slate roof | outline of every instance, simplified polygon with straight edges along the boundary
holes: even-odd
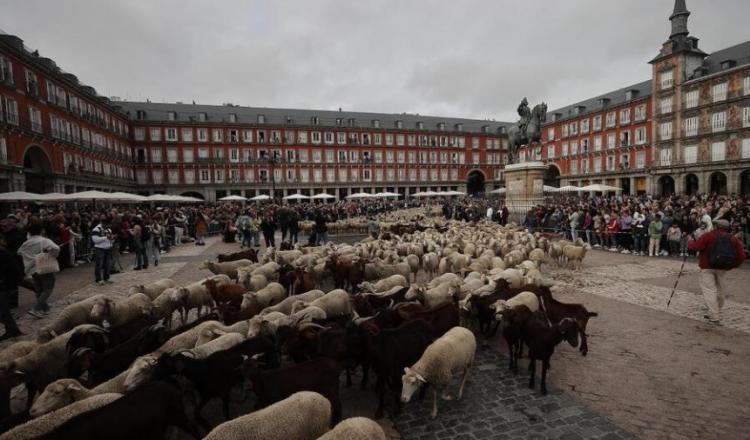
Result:
[[[131,121],[138,121],[137,111],[146,111],[141,120],[149,122],[168,122],[168,112],[176,112],[176,122],[198,122],[200,113],[206,113],[208,123],[229,122],[230,114],[236,114],[236,124],[258,124],[258,114],[265,117],[264,125],[277,126],[310,126],[313,117],[318,117],[318,127],[335,127],[339,118],[343,120],[342,127],[350,127],[348,119],[355,119],[355,127],[373,128],[373,120],[380,120],[380,128],[391,129],[396,128],[396,121],[403,121],[403,129],[409,130],[416,129],[418,122],[423,122],[425,130],[437,131],[439,123],[445,123],[445,131],[455,131],[456,124],[463,124],[462,132],[481,132],[483,126],[489,126],[488,133],[498,133],[500,127],[510,126],[512,123],[472,119],[416,115],[418,114],[396,114],[342,111],[291,109],[219,105],[115,101],[114,104],[122,107],[129,115]]]
[[[554,110],[548,112],[547,119],[547,125],[551,123],[555,123],[563,120],[575,118],[587,114],[601,111],[607,108],[612,108],[634,100],[642,99],[652,94],[652,81],[648,80],[607,93]],[[629,90],[638,91],[635,96],[628,100],[626,95]],[[560,113],[561,115],[556,121],[552,122],[554,113]],[[575,113],[576,108],[580,106],[586,107],[578,114]],[[607,99],[609,100],[605,108],[601,99]]]
[[[750,64],[750,40],[712,53],[704,60],[703,66],[708,69],[704,76],[712,74],[721,71],[721,63],[730,60],[734,60],[737,66],[748,64]]]

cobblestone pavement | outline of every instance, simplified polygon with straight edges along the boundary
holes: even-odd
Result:
[[[430,416],[432,401],[431,392],[427,392],[424,399],[420,401],[417,396],[405,406],[402,414],[393,421],[404,439],[540,439],[563,439],[567,440],[584,439],[604,439],[608,440],[629,439],[634,437],[618,428],[607,419],[593,412],[567,393],[551,388],[548,396],[540,396],[538,380],[534,391],[528,388],[528,375],[523,372],[514,377],[507,369],[507,358],[488,348],[479,347],[462,400],[458,401],[438,401],[438,417],[434,421]],[[455,395],[459,378],[455,378],[449,389],[450,394]]]

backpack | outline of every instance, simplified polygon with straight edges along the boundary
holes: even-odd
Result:
[[[728,233],[717,233],[715,242],[708,252],[709,265],[714,269],[726,270],[734,267],[737,257],[737,252],[731,240],[731,235]]]

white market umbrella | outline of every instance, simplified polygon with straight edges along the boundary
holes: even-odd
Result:
[[[315,200],[328,199],[335,198],[335,196],[327,193],[322,193],[314,195],[309,199]]]
[[[0,194],[0,201],[6,202],[23,201],[27,201],[44,200],[44,195],[33,193],[18,191],[8,192]]]
[[[560,188],[555,192],[580,192],[582,189],[576,186],[575,186],[569,185],[571,186],[565,186]]]
[[[349,199],[357,199],[372,198],[376,197],[374,194],[370,193],[362,192],[358,192],[360,193],[355,193],[347,196],[346,198]]]
[[[506,188],[499,188],[489,192],[492,194],[505,194],[506,192]]]
[[[593,192],[599,192],[618,191],[622,191],[622,188],[607,185],[599,184],[593,184],[581,188],[580,191]]]
[[[444,195],[451,196],[465,196],[466,194],[466,193],[459,191],[449,191],[445,193],[444,194]]]
[[[392,197],[400,197],[400,195],[399,193],[387,192],[380,192],[382,193],[377,193],[373,195],[376,197],[381,197],[385,198]]]
[[[86,191],[75,193],[65,195],[65,200],[97,200],[120,201],[124,200],[127,201],[133,201],[133,199],[126,196],[133,196],[131,195],[124,196],[95,190]]]
[[[283,200],[305,200],[309,199],[309,197],[302,194],[297,193],[295,194],[289,195],[285,197],[283,197]]]
[[[228,195],[217,200],[222,201],[238,201],[236,202],[243,201],[241,202],[247,201],[247,199],[241,196],[237,195]]]
[[[255,201],[262,201],[271,199],[271,196],[265,194],[261,194],[250,198],[250,200]]]
[[[546,185],[543,186],[543,191],[546,192],[558,192],[559,188],[554,187]]]
[[[114,193],[110,193],[110,197],[120,197],[122,201],[126,201],[139,202],[146,201],[146,197],[135,194],[128,193],[122,192],[112,192]]]
[[[181,201],[178,196],[163,194],[152,194],[154,195],[147,196],[144,201],[163,202],[177,202]]]

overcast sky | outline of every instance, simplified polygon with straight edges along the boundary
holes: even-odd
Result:
[[[524,95],[532,105],[544,99],[553,109],[651,78],[649,62],[669,35],[669,18],[674,0],[492,0],[478,1],[366,0],[264,1],[120,0],[0,0],[0,29],[23,38],[27,46],[56,61],[59,66],[95,88],[102,95],[159,102],[231,103],[252,106],[336,109],[515,120],[515,108]],[[749,40],[750,0],[688,0],[690,34],[700,38],[703,51],[710,52]]]

